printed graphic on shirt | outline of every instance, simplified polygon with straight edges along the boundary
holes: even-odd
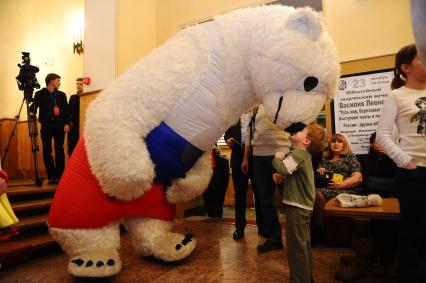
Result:
[[[419,108],[419,110],[410,120],[411,124],[412,123],[418,120],[417,133],[421,135],[426,136],[426,97],[420,97],[415,101],[415,105]]]

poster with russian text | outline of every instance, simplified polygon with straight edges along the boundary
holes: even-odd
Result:
[[[342,77],[339,82],[338,91],[334,101],[335,132],[343,134],[349,141],[352,151],[356,154],[367,154],[369,149],[369,138],[372,133],[376,131],[377,126],[380,116],[382,106],[386,97],[391,91],[390,85],[393,78],[393,69],[377,71],[367,73],[347,75]]]

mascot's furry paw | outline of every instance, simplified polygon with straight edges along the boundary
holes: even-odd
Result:
[[[199,159],[195,164],[188,172],[186,177],[177,179],[173,181],[171,186],[167,190],[167,200],[171,203],[181,203],[189,201],[203,194],[203,193],[207,188],[213,173],[213,170],[211,166],[211,160],[210,153],[206,151]]]
[[[189,256],[194,250],[197,242],[193,238],[194,234],[186,234],[185,236],[181,234],[168,232],[164,234],[157,237],[153,242],[152,252],[155,257],[164,261],[168,262],[172,262],[180,260],[185,258]]]
[[[342,193],[338,195],[335,199],[336,204],[340,207],[362,207],[377,206],[381,206],[383,201],[380,195],[374,194],[369,195],[367,196]]]
[[[112,250],[96,250],[80,254],[75,256],[70,259],[68,269],[71,275],[78,277],[109,277],[115,275],[120,272],[121,268],[121,261],[118,255],[118,253]]]

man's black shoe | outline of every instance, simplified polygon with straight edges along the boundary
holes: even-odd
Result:
[[[257,250],[262,253],[265,253],[274,250],[283,249],[283,247],[282,242],[278,242],[267,239],[265,243],[257,246]]]
[[[55,184],[55,179],[48,179],[48,184]]]
[[[233,239],[235,240],[242,239],[244,236],[244,231],[236,230],[233,234]]]

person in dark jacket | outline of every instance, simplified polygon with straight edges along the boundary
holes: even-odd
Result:
[[[212,151],[212,160],[213,174],[210,182],[206,190],[203,195],[204,205],[206,210],[207,216],[212,217],[223,217],[223,208],[225,196],[227,190],[229,179],[230,172],[229,171],[229,163],[226,158],[221,156],[219,148],[215,146]]]
[[[248,189],[248,182],[249,178],[254,187],[254,175],[251,167],[247,175],[243,172],[241,167],[244,155],[245,140],[244,142],[245,131],[247,131],[250,118],[251,115],[243,114],[236,124],[230,127],[225,133],[224,138],[227,144],[232,149],[230,161],[232,172],[232,178],[234,186],[235,198],[235,226],[236,230],[233,234],[233,239],[237,240],[243,238],[246,225],[246,200]],[[256,217],[259,210],[257,208],[256,213]]]
[[[64,170],[65,157],[63,145],[64,145],[65,132],[69,132],[69,106],[67,100],[66,94],[58,90],[61,84],[59,75],[50,72],[45,79],[46,87],[36,92],[34,98],[34,111],[39,110],[38,120],[42,126],[40,131],[43,148],[43,160],[47,172],[49,185],[58,183]],[[54,160],[52,156],[52,138],[54,142],[55,158]]]
[[[83,92],[83,78],[77,78],[76,83],[77,93],[72,95],[69,100],[70,123],[70,130],[68,133],[68,153],[69,157],[70,157],[79,139],[79,125],[80,103],[80,96]]]

